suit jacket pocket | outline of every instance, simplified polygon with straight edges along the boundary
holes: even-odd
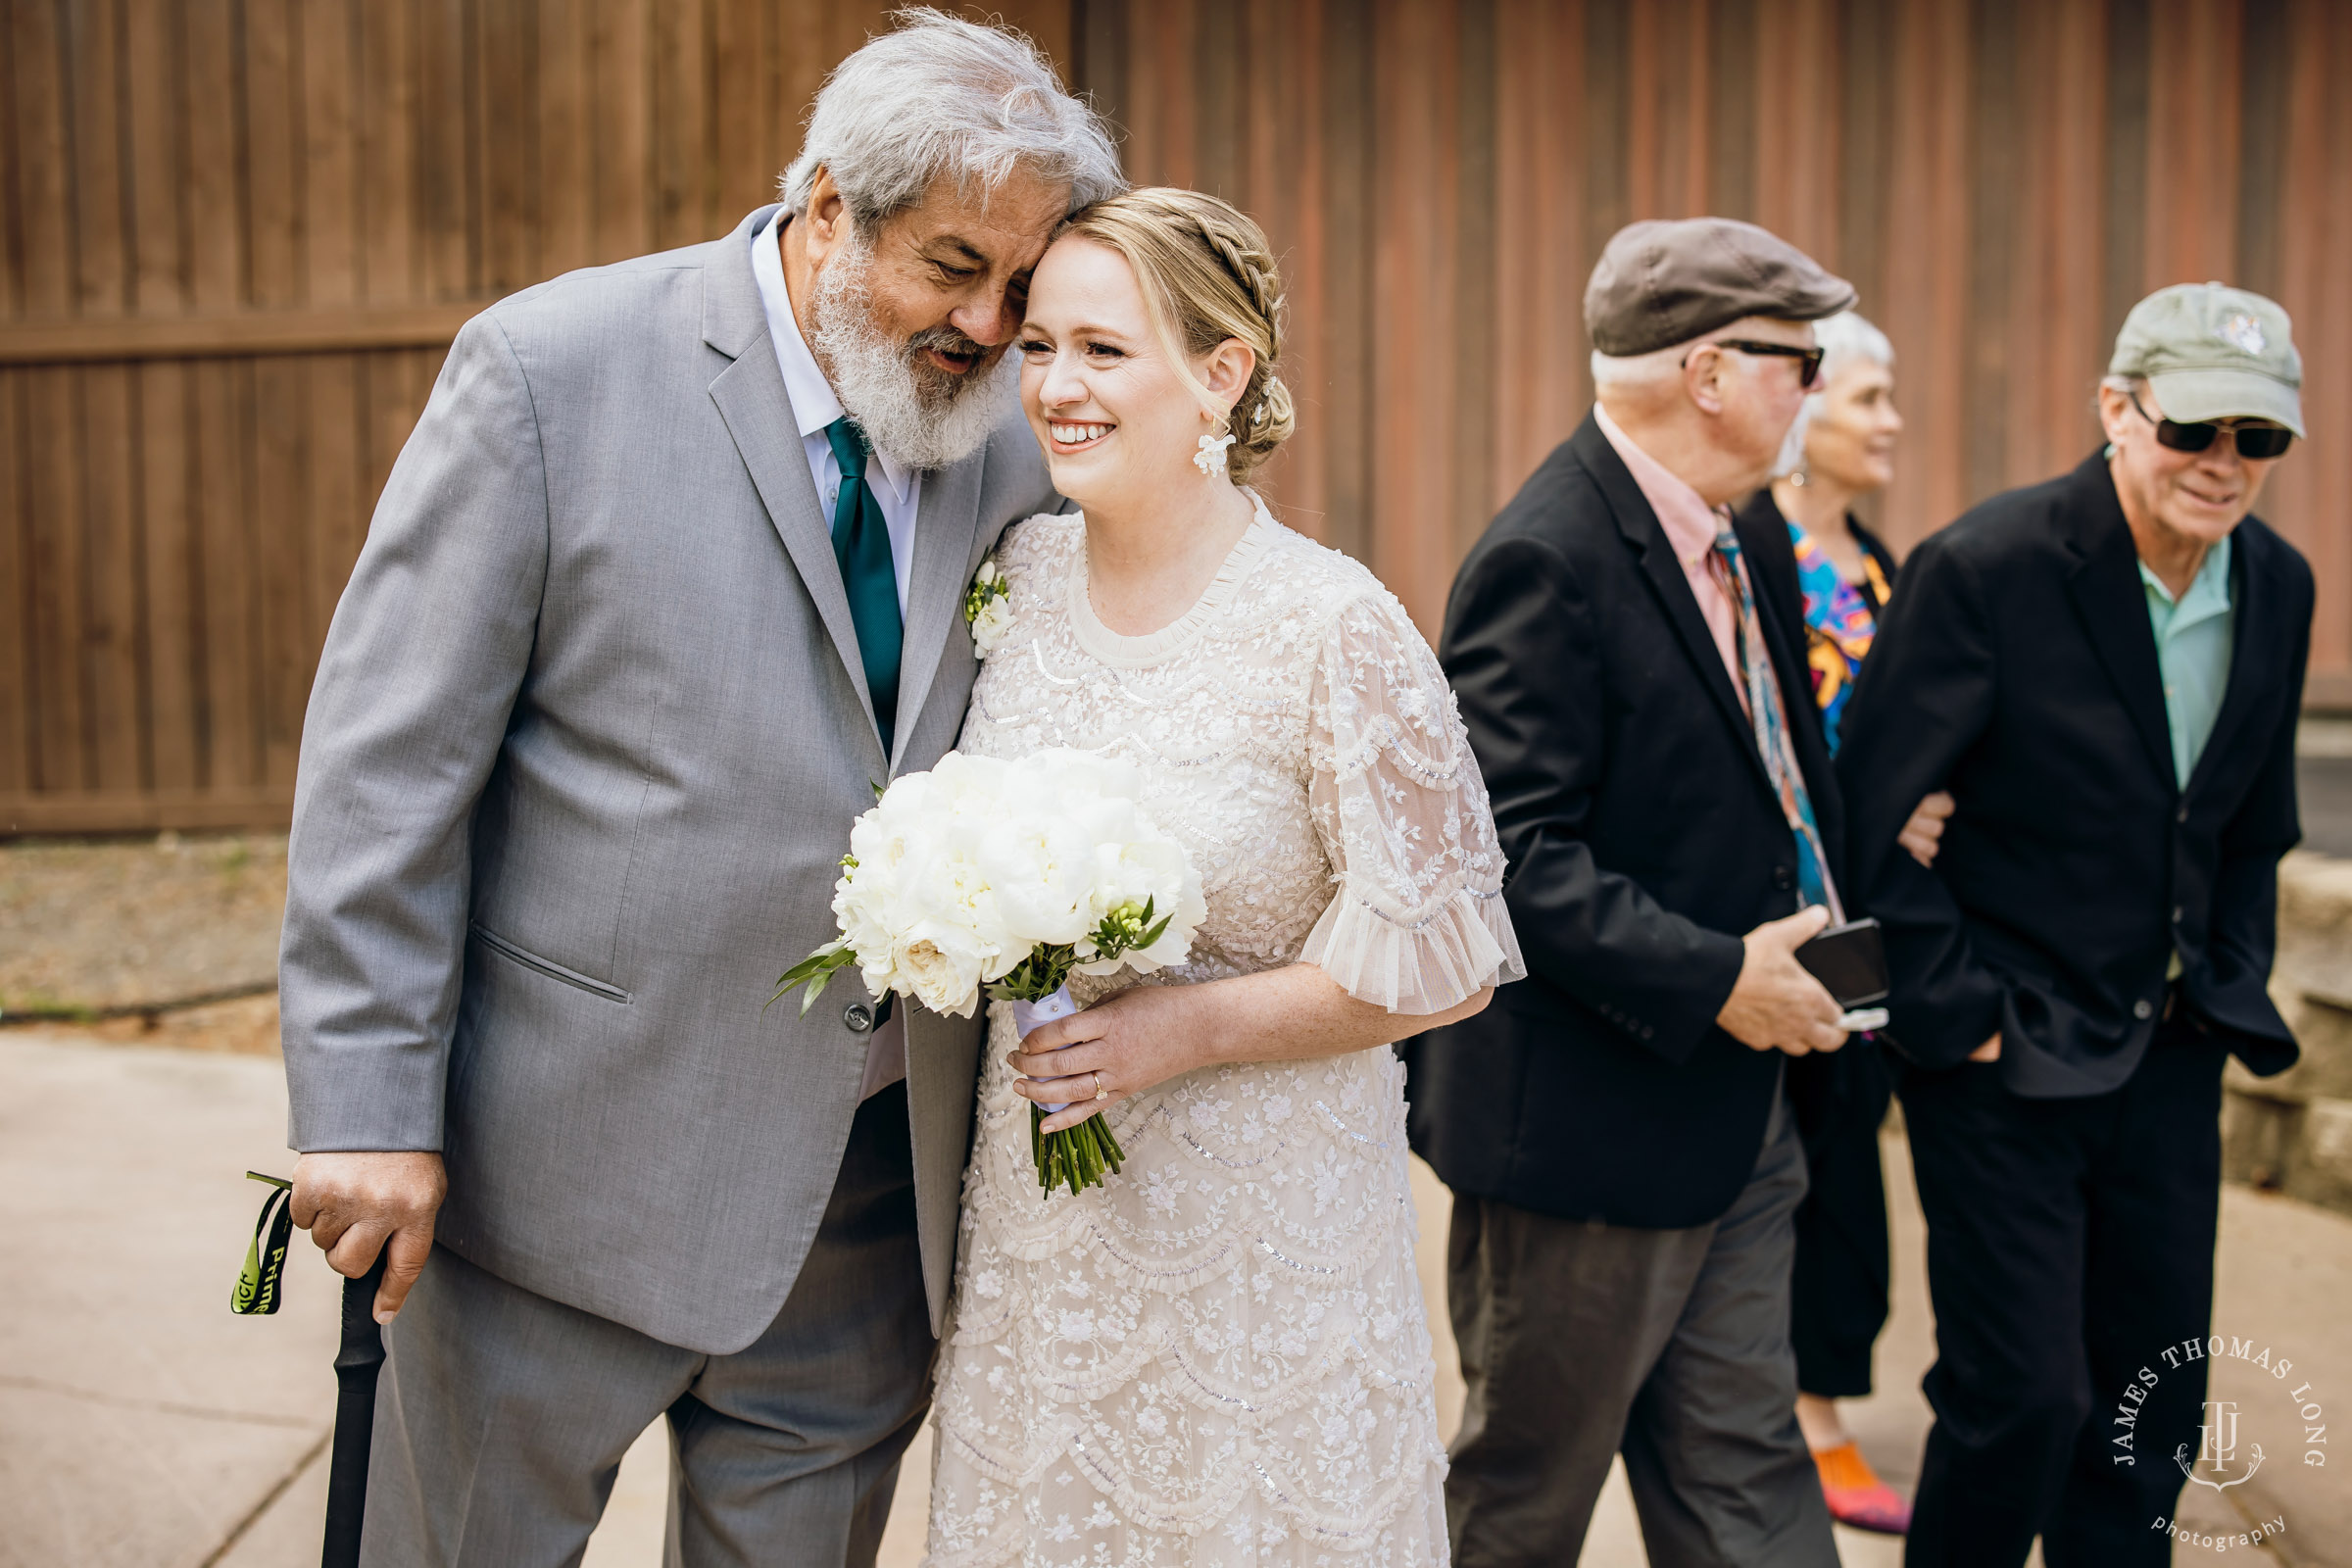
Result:
[[[615,986],[564,966],[531,952],[475,922],[470,925],[470,934],[495,953],[520,966],[575,988],[603,1000],[622,1004],[631,1004],[631,994]]]

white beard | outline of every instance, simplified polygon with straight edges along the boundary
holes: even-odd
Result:
[[[918,346],[892,340],[872,325],[870,278],[871,251],[856,240],[823,270],[809,306],[814,325],[809,347],[846,412],[860,425],[872,447],[906,469],[943,468],[976,452],[1017,407],[1018,369],[1008,353],[994,367],[949,382],[945,372],[935,372],[934,388],[927,390],[917,366]]]

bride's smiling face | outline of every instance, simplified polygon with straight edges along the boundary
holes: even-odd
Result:
[[[1200,400],[1154,331],[1143,293],[1125,257],[1102,243],[1073,235],[1054,243],[1036,270],[1016,346],[1021,356],[1021,398],[1028,420],[1045,453],[1056,491],[1086,507],[1166,493],[1173,484],[1225,484],[1222,467],[1205,477],[1193,462],[1200,437],[1213,429]],[[1224,410],[1246,385],[1253,359],[1246,346],[1230,339],[1191,366],[1193,376]]]

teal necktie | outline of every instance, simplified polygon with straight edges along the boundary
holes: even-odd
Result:
[[[903,639],[903,626],[888,527],[880,503],[866,477],[869,448],[860,426],[845,416],[824,429],[842,473],[831,529],[832,546],[842,576],[869,692],[886,755],[893,739]]]

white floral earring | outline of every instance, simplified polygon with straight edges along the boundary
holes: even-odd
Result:
[[[1222,434],[1205,434],[1199,439],[1197,452],[1191,461],[1203,475],[1212,478],[1228,467],[1225,452],[1235,443],[1236,437],[1229,430]]]

